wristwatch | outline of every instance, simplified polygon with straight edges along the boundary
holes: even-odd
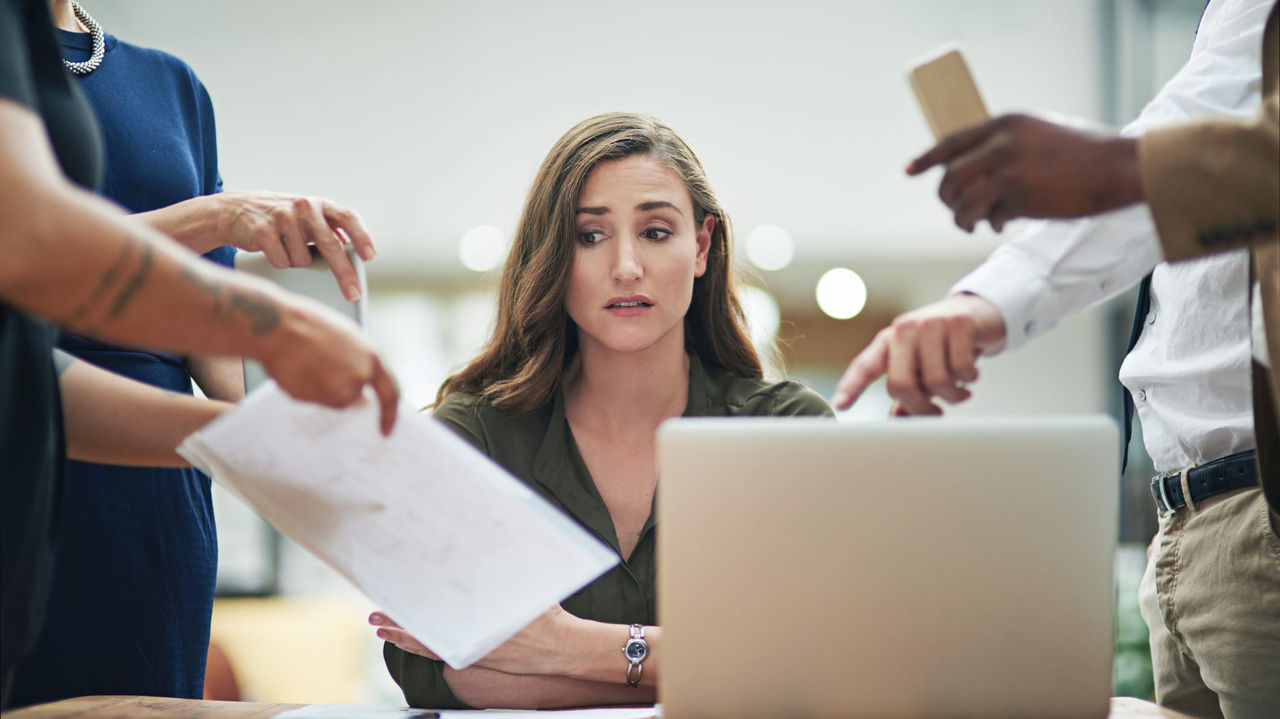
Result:
[[[622,651],[628,662],[626,673],[625,687],[638,687],[641,678],[643,669],[643,662],[647,656],[649,651],[648,645],[644,637],[644,626],[633,623],[630,627],[630,637],[623,646]]]

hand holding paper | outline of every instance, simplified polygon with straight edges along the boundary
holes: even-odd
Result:
[[[377,405],[368,401],[350,410],[334,410],[289,399],[272,383],[252,393],[241,406],[186,439],[178,452],[239,494],[280,531],[324,560],[451,666],[462,669],[491,651],[534,619],[616,563],[615,554],[441,424],[406,410],[389,438],[376,430]]]

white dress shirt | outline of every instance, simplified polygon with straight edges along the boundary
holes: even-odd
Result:
[[[1120,380],[1133,394],[1147,450],[1159,472],[1173,471],[1254,447],[1250,365],[1251,356],[1247,250],[1240,250],[1177,264],[1165,264],[1148,206],[1140,205],[1093,217],[1071,221],[1036,222],[1016,238],[998,248],[987,261],[955,285],[951,293],[968,292],[984,297],[997,307],[1005,320],[1007,341],[991,353],[1017,347],[1066,316],[1122,293],[1153,269],[1151,307],[1140,340],[1121,366]],[[1189,60],[1122,133],[1134,137],[1154,128],[1207,116],[1252,117],[1260,107],[1261,43],[1272,0],[1212,0],[1204,12]]]

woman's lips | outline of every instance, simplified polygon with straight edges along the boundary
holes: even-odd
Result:
[[[616,316],[634,316],[646,313],[653,305],[652,301],[644,296],[614,297],[605,304],[605,309]]]

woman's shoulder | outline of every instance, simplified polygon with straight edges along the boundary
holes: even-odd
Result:
[[[713,392],[712,402],[721,404],[726,414],[733,416],[833,416],[833,411],[823,397],[804,384],[793,380],[770,382],[763,379],[743,377],[722,368],[707,367],[707,376]]]
[[[446,424],[474,445],[491,456],[502,448],[494,446],[494,438],[504,445],[518,443],[525,437],[541,439],[546,430],[547,420],[544,410],[525,413],[513,413],[496,407],[488,400],[477,394],[464,391],[454,391],[445,396],[429,413],[432,417]]]
[[[109,49],[111,39],[115,40],[114,52],[121,59],[126,60],[126,65],[133,69],[133,74],[145,73],[151,83],[162,82],[166,86],[180,89],[184,97],[189,97],[201,111],[212,112],[212,106],[208,91],[192,67],[180,57],[163,50],[138,45],[109,36]]]

